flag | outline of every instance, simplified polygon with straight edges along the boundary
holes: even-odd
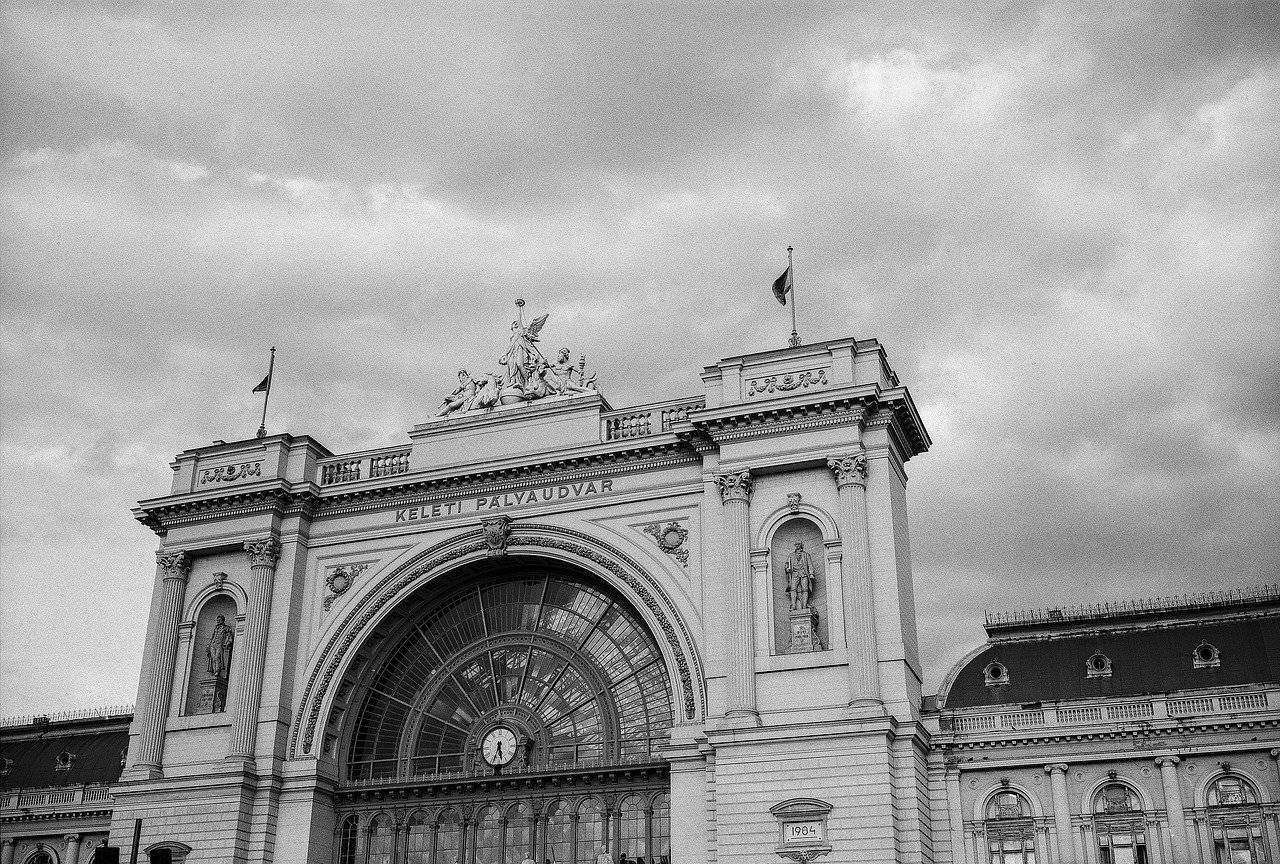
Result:
[[[792,290],[792,269],[790,263],[784,272],[775,280],[772,287],[773,294],[782,305],[786,306],[786,294]]]
[[[269,391],[270,375],[268,375],[251,391],[253,393]]]

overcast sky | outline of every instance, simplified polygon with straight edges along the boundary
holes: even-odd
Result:
[[[918,405],[935,447],[908,464],[912,553],[928,692],[982,635],[983,612],[1260,585],[1280,579],[1280,19],[1277,3],[919,3],[881,3],[574,4],[270,4],[5,2],[0,40],[0,242],[3,413],[0,428],[0,715],[133,702],[158,540],[129,514],[136,501],[168,492],[171,457],[187,448],[254,435],[269,346],[279,351],[269,430],[312,435],[336,452],[401,443],[453,385],[458,367],[495,368],[518,295],[557,343],[585,353],[615,407],[700,393],[699,369],[723,356],[784,346],[791,321],[768,291],[794,244],[802,338],[878,337]]]

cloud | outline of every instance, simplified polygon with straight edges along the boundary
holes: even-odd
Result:
[[[130,701],[141,650],[140,610],[147,608],[154,538],[131,521],[130,504],[168,488],[167,459],[184,448],[253,434],[261,405],[247,393],[278,346],[270,427],[314,435],[337,452],[394,444],[450,389],[455,369],[493,367],[517,296],[550,315],[546,338],[585,354],[617,407],[698,393],[702,364],[783,343],[791,323],[767,290],[794,244],[800,330],[806,340],[851,335],[880,338],[935,437],[934,450],[909,463],[913,557],[928,684],[981,636],[981,610],[1171,593],[1269,581],[1280,566],[1280,346],[1277,163],[1279,64],[1275,4],[1078,6],[916,4],[907,10],[815,4],[650,10],[644,7],[322,7],[302,15],[279,9],[135,7],[125,14],[31,2],[6,6],[0,42],[0,283],[0,469],[0,567],[4,713]],[[43,682],[51,668],[78,670],[63,704],[51,704]],[[67,600],[110,593],[108,607]],[[83,633],[106,634],[85,654]]]

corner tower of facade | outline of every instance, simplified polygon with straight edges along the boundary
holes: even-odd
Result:
[[[138,702],[124,777],[116,790],[112,842],[127,847],[136,819],[142,819],[142,848],[162,846],[187,861],[427,862],[809,860],[932,861],[926,765],[905,500],[905,463],[930,445],[920,418],[877,341],[845,339],[725,359],[703,370],[704,395],[614,411],[580,361],[542,356],[537,343],[544,318],[514,325],[502,374],[460,374],[457,388],[397,447],[335,456],[311,438],[278,435],[184,451],[175,461],[171,493],[140,503],[135,515],[161,537]]]

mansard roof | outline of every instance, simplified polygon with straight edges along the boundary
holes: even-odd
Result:
[[[122,773],[124,754],[128,746],[128,729],[132,714],[124,713],[92,718],[52,722],[46,717],[30,718],[27,723],[0,728],[0,755],[5,761],[0,768],[7,769],[0,779],[0,788],[9,789],[115,783]]]
[[[948,709],[1134,696],[1280,682],[1280,590],[1270,585],[1261,589],[1205,595],[1177,600],[1122,603],[1038,613],[988,616],[989,641],[960,662],[951,670],[938,695],[938,707]]]

